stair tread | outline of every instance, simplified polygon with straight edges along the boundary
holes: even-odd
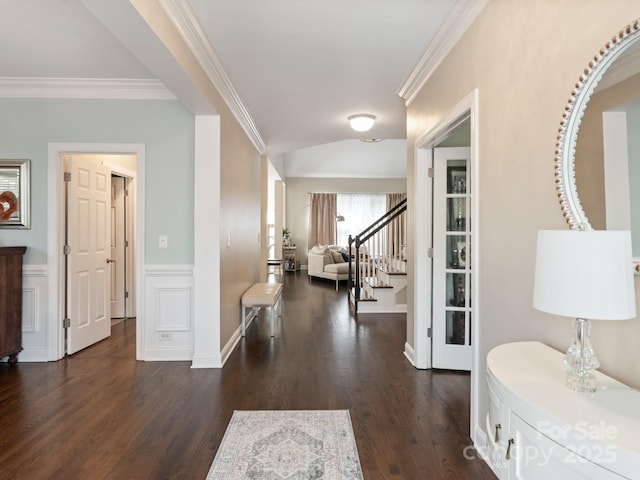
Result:
[[[360,299],[357,300],[360,302],[375,302],[378,300],[368,295],[369,294],[363,289],[361,289],[360,292]],[[351,293],[352,297],[355,297],[355,289],[352,289]]]
[[[400,269],[389,268],[385,266],[379,266],[378,269],[388,275],[397,275],[406,276],[406,271],[398,270]]]
[[[363,280],[367,283],[367,284],[373,288],[393,288],[393,286],[384,282],[380,279],[376,277],[368,277]]]

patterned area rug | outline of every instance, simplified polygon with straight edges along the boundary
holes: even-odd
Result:
[[[322,411],[234,411],[233,415],[206,480],[237,480],[241,479],[264,480],[302,480],[313,479],[336,480],[362,480],[362,474],[348,410]]]

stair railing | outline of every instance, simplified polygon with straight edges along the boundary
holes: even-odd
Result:
[[[361,298],[363,278],[369,278],[374,276],[377,268],[384,268],[389,269],[394,268],[394,264],[401,261],[404,254],[403,249],[406,244],[406,228],[401,228],[400,222],[405,220],[405,216],[400,217],[405,213],[408,200],[404,199],[355,236],[349,235],[348,246],[350,259],[355,259],[355,262],[349,262],[348,275],[348,286],[350,294],[353,298],[356,310],[358,302]],[[361,261],[366,254],[365,262]]]

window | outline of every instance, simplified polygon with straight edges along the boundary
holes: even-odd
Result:
[[[363,193],[353,193],[345,194],[337,193],[337,210],[338,214],[344,216],[345,220],[337,223],[337,229],[338,245],[348,246],[348,237],[350,234],[355,236],[371,224],[386,212],[386,201],[387,195],[384,193],[377,194]]]

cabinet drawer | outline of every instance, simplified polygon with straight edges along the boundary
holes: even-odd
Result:
[[[508,463],[508,479],[537,480],[548,480],[552,471],[554,478],[565,480],[583,480],[587,479],[602,480],[619,480],[625,478],[616,474],[577,455],[549,438],[525,422],[512,412],[510,416],[511,433],[510,437],[515,441],[510,450],[510,459]],[[608,450],[607,446],[603,444],[596,446],[589,446],[590,452],[585,452],[585,456],[606,465],[607,461],[615,463],[615,450]]]

